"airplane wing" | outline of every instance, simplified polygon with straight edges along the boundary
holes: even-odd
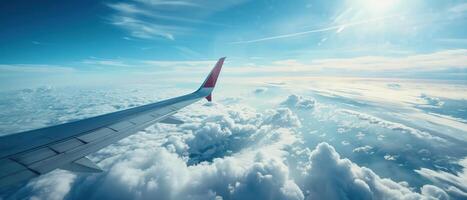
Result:
[[[5,186],[39,176],[58,168],[78,172],[98,172],[102,170],[94,163],[84,156],[97,151],[134,133],[147,127],[156,122],[178,124],[183,122],[171,116],[179,110],[203,98],[211,101],[211,94],[216,84],[217,79],[222,67],[225,57],[219,59],[215,66],[199,89],[192,93],[185,95],[141,106],[68,123],[9,135],[0,137],[0,187]]]

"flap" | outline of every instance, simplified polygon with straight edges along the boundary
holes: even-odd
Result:
[[[61,167],[62,169],[74,172],[79,172],[94,173],[98,173],[104,171],[93,162],[86,157],[83,157],[79,159],[66,165]]]
[[[158,122],[161,122],[159,123],[174,124],[181,124],[185,123],[183,121],[172,116],[170,116],[166,118]]]

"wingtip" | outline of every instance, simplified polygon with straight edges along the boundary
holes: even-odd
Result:
[[[212,101],[212,90],[213,90],[215,86],[219,75],[223,65],[226,58],[227,57],[220,57],[215,66],[211,71],[208,76],[205,80],[201,86],[197,91],[197,92],[202,91],[204,91],[205,98],[210,102]]]
[[[215,66],[210,73],[201,87],[204,88],[214,88],[215,86],[219,75],[226,57],[221,57],[217,62]]]

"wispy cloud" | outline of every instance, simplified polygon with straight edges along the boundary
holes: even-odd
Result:
[[[105,4],[110,8],[116,12],[109,18],[110,23],[115,25],[128,31],[132,37],[143,39],[157,39],[164,38],[170,40],[175,40],[176,36],[184,35],[193,31],[198,24],[217,26],[226,26],[226,25],[207,20],[204,19],[219,10],[215,9],[207,9],[204,5],[194,1],[186,0],[169,1],[165,0],[136,0],[132,3],[111,3]],[[235,2],[228,1],[224,1],[218,4],[223,5],[218,7],[224,7],[235,4]],[[209,5],[207,1],[205,5]]]
[[[195,1],[183,0],[136,0],[136,1],[152,5],[159,6],[161,5],[166,6],[180,6],[197,7],[201,7],[201,5],[193,2]]]
[[[462,158],[458,164],[463,167],[462,168],[457,174],[453,174],[443,171],[437,171],[430,169],[426,168],[422,168],[418,170],[415,170],[415,172],[426,178],[430,179],[432,181],[441,185],[449,191],[454,193],[461,194],[465,197],[467,190],[467,185],[466,187],[465,182],[467,179],[467,158]]]
[[[378,22],[393,18],[400,17],[400,15],[394,15],[392,16],[388,16],[377,18],[371,19],[352,22],[336,25],[322,28],[305,31],[293,33],[274,36],[261,38],[252,40],[239,41],[235,42],[231,42],[230,44],[245,44],[261,42],[265,41],[289,38],[315,33],[331,31],[341,32],[342,31],[346,28],[362,25],[371,23]]]
[[[161,14],[160,11],[155,11],[150,9],[151,7],[147,8],[143,8],[141,5],[137,6],[133,4],[125,3],[114,3],[110,4],[107,4],[107,6],[121,13],[121,14],[132,15],[132,17],[136,17],[138,15],[149,17],[156,20],[164,20],[178,22],[194,23],[215,25],[221,26],[225,26],[223,24],[208,22],[208,21],[191,18],[184,17],[180,17],[175,15],[167,14]],[[160,4],[163,5],[165,4]]]
[[[137,72],[142,70],[146,71],[148,69],[157,69],[158,72],[165,71],[170,71],[185,70],[190,69],[194,67],[199,67],[208,68],[215,64],[216,60],[161,60],[143,60],[121,59],[104,59],[93,58],[89,59],[86,59],[76,64],[86,65],[89,69],[104,69],[101,67],[115,67],[111,69],[116,71],[123,70],[130,70],[133,72]],[[1,71],[1,64],[0,69]]]
[[[313,61],[311,64],[316,67],[325,68],[345,69],[354,70],[365,70],[374,71],[389,70],[387,71],[407,69],[430,70],[440,70],[454,67],[459,68],[467,68],[467,49],[460,49],[458,50],[448,50],[426,54],[420,54],[396,57],[368,56],[352,58],[322,59]]]
[[[384,56],[363,56],[348,58],[335,58],[307,60],[297,60],[291,59],[274,61],[270,64],[254,65],[245,65],[225,70],[241,74],[261,74],[263,75],[273,73],[287,73],[289,76],[295,74],[302,75],[308,72],[319,73],[341,74],[344,72],[349,72],[353,75],[384,72],[406,72],[415,71],[419,72],[426,71],[438,71],[452,69],[467,69],[467,49],[459,49],[457,50],[448,50],[425,54],[414,54],[394,57]]]
[[[442,39],[437,39],[438,42],[450,44],[457,45],[467,45],[467,38],[440,38]]]
[[[69,67],[58,66],[52,65],[45,65],[35,64],[37,65],[31,64],[13,64],[11,65],[0,65],[0,72],[7,73],[7,72],[28,73],[68,73],[77,71],[73,68]]]
[[[226,73],[235,76],[239,75],[258,76],[262,76],[277,75],[290,77],[299,76],[305,76],[310,73],[317,75],[341,75],[346,73],[350,76],[363,76],[371,74],[375,74],[388,75],[387,72],[407,73],[408,72],[434,72],[454,69],[458,69],[458,76],[461,76],[467,68],[467,49],[459,49],[457,50],[448,50],[424,54],[413,54],[401,56],[363,56],[347,58],[335,58],[304,60],[289,59],[272,61],[268,63],[244,63],[235,59],[228,63],[229,67],[224,68]],[[116,71],[123,70],[137,72],[145,71],[145,74],[149,68],[159,73],[163,72],[176,71],[183,73],[193,73],[191,70],[195,68],[209,68],[217,61],[214,59],[202,59],[189,49],[180,46],[183,51],[187,50],[189,54],[193,57],[191,60],[150,60],[118,59],[104,59],[92,58],[83,60],[77,63],[71,63],[75,65],[83,65],[88,69],[104,69],[101,67],[115,67],[111,69]],[[14,71],[19,72],[49,72],[53,71],[62,72],[68,72],[78,70],[73,68],[45,65],[0,65],[0,72]]]
[[[37,45],[54,45],[51,43],[45,42],[33,40],[34,41],[31,41],[32,44]]]
[[[463,13],[467,12],[467,3],[461,3],[463,4],[459,4],[454,6],[449,9],[449,11],[456,13]]]
[[[202,66],[204,67],[212,65],[216,62],[215,60],[203,61],[169,61],[151,60],[144,60],[146,61],[141,61],[141,63],[146,65],[158,67],[191,67]]]
[[[128,31],[132,37],[136,38],[145,39],[151,39],[164,38],[170,40],[176,40],[174,35],[183,33],[190,30],[186,26],[182,26],[176,23],[163,23],[165,19],[165,21],[178,21],[182,20],[181,18],[158,14],[157,15],[158,11],[152,10],[148,8],[142,4],[116,3],[106,5],[116,11],[116,14],[110,17],[111,24],[115,25]],[[165,6],[164,2],[159,2],[163,4],[154,4],[154,6],[158,5],[158,7]]]
[[[109,3],[111,4],[107,4],[107,6],[115,10],[123,13],[132,14],[153,15],[148,11],[143,9],[132,4],[126,3]]]
[[[183,32],[188,29],[179,26],[163,25],[151,23],[145,21],[139,20],[133,17],[123,16],[114,16],[112,19],[112,24],[116,25],[125,29],[128,30],[133,37],[145,39],[153,39],[159,37],[165,38],[170,40],[174,40],[174,34]]]
[[[129,65],[120,60],[110,60],[108,59],[104,60],[100,59],[86,59],[88,60],[83,60],[82,63],[87,65],[104,66],[124,67],[128,67]]]

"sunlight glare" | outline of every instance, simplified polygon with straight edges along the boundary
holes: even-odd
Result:
[[[399,3],[400,0],[357,0],[356,2],[356,6],[361,9],[371,14],[372,15],[378,15],[380,16],[386,14],[390,11],[394,9]]]

